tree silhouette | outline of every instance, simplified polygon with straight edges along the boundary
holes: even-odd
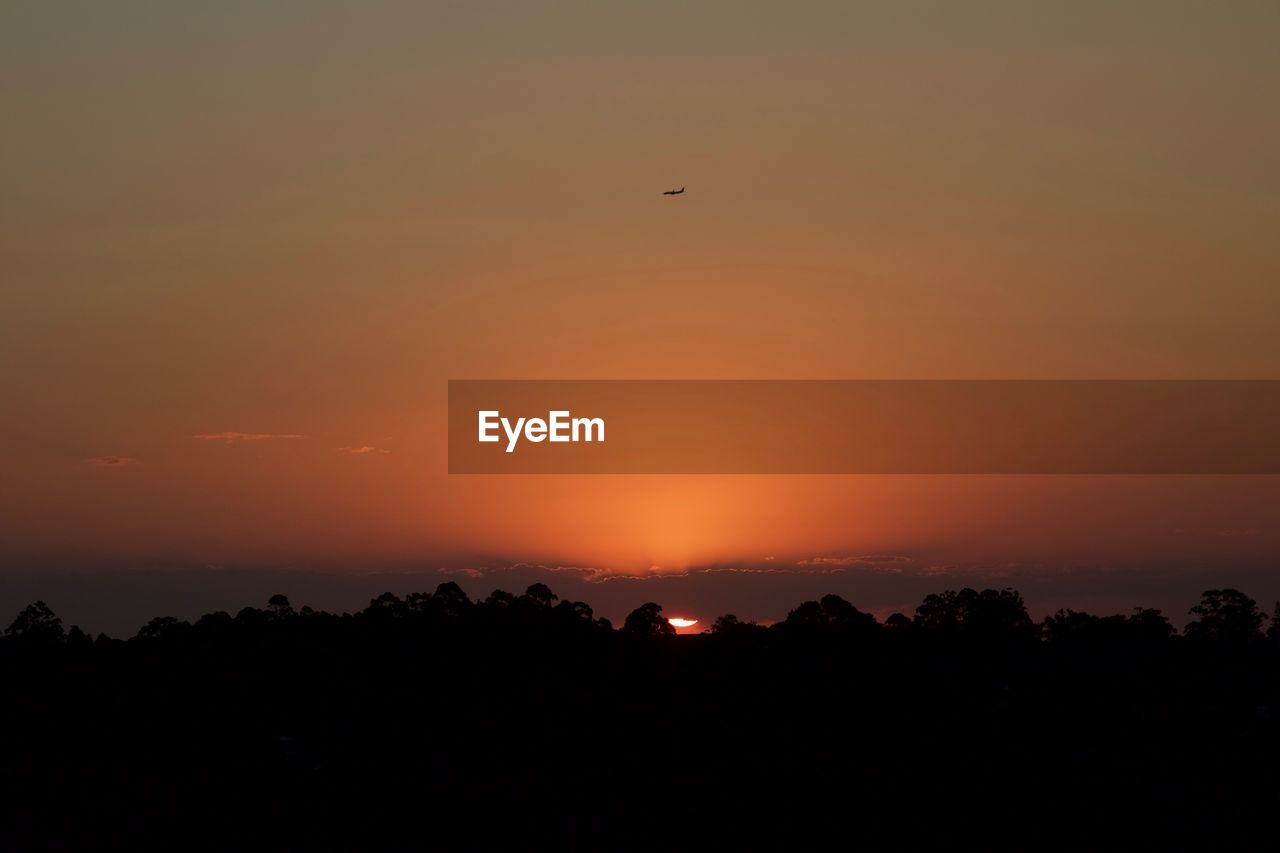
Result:
[[[1176,632],[1173,626],[1160,610],[1148,608],[1135,607],[1133,613],[1127,617],[1127,623],[1134,637],[1149,644],[1159,645],[1168,641]]]
[[[485,600],[484,604],[490,608],[502,608],[509,607],[515,604],[518,599],[511,593],[501,590],[495,589]]]
[[[735,614],[726,614],[717,618],[714,622],[711,629],[711,633],[716,634],[723,634],[730,633],[740,628],[744,624]]]
[[[819,601],[808,601],[803,603],[789,613],[783,624],[784,628],[794,631],[810,632],[871,633],[880,627],[877,621],[871,614],[860,611],[850,603],[838,595],[828,594]]]
[[[149,643],[165,642],[174,643],[191,628],[190,624],[171,616],[153,618],[141,628],[136,636],[137,640]]]
[[[430,599],[430,606],[433,612],[439,615],[454,619],[462,619],[471,609],[472,603],[466,594],[456,582],[450,581],[439,584]]]
[[[901,612],[894,612],[887,617],[885,621],[885,627],[900,632],[908,630],[912,627],[912,620]]]
[[[633,610],[619,632],[581,601],[561,600],[543,584],[474,601],[454,582],[433,591],[380,595],[359,613],[295,612],[283,594],[236,614],[208,613],[190,624],[168,616],[152,619],[127,642],[68,630],[43,602],[26,607],[0,639],[0,849],[143,849],[158,831],[180,848],[240,849],[246,837],[269,849],[647,849],[655,837],[678,849],[814,848],[857,822],[860,847],[900,847],[903,825],[917,846],[1018,850],[1049,825],[1060,849],[1133,848],[1270,849],[1280,747],[1280,642],[1260,642],[1262,617],[1252,599],[1235,590],[1210,590],[1197,605],[1185,640],[1156,609],[1103,616],[1063,609],[1034,625],[1015,590],[949,590],[925,597],[911,619],[897,612],[882,624],[837,594],[803,602],[767,628],[725,613],[706,635],[677,636],[654,601]],[[998,820],[984,819],[994,797],[1005,806]]]
[[[542,607],[550,607],[559,599],[547,585],[540,583],[536,583],[529,586],[524,594],[523,598],[528,601]]]
[[[916,610],[914,625],[927,632],[961,638],[997,642],[1009,642],[1034,638],[1036,631],[1020,594],[1011,589],[974,591],[971,587],[957,591],[947,590],[940,594],[929,594]]]
[[[593,620],[593,609],[585,602],[577,601],[561,600],[555,608],[556,613],[569,619],[590,622]],[[556,596],[552,596],[550,600],[555,600]]]
[[[29,644],[46,645],[60,643],[64,637],[64,630],[62,622],[43,600],[39,600],[22,610],[6,630],[5,634]]]
[[[271,596],[268,602],[268,610],[277,618],[286,618],[293,615],[294,612],[288,597],[282,594],[276,594]]]
[[[676,632],[666,619],[661,616],[662,607],[656,603],[650,602],[642,605],[631,612],[624,621],[623,631],[628,634],[639,636],[675,636]]]
[[[1228,645],[1246,645],[1262,637],[1262,628],[1265,618],[1254,600],[1238,590],[1228,588],[1207,590],[1202,595],[1200,603],[1190,609],[1189,614],[1200,617],[1186,626],[1186,635],[1190,639]]]

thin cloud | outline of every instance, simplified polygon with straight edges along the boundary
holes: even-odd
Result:
[[[857,555],[840,557],[822,556],[801,560],[796,563],[798,567],[835,573],[851,568],[896,574],[915,563],[911,558],[897,555]]]
[[[677,569],[667,569],[655,564],[643,570],[606,569],[597,567],[569,566],[521,562],[452,568],[440,567],[441,574],[461,574],[473,578],[488,577],[521,570],[525,571],[572,574],[585,583],[600,584],[618,581],[658,581],[692,577],[707,574],[780,575],[833,575],[844,574],[851,568],[861,569],[874,574],[902,574],[913,569],[927,573],[927,569],[915,566],[913,558],[893,555],[870,555],[853,557],[817,557],[792,563],[765,563],[696,565]]]
[[[525,571],[530,572],[565,573],[578,576],[580,580],[591,583],[605,579],[609,573],[602,569],[592,567],[553,565],[523,562],[505,564],[458,567],[438,567],[439,574],[452,575],[460,574],[472,578],[479,578],[508,573]]]
[[[86,463],[96,467],[115,468],[130,466],[138,463],[138,459],[126,456],[107,455],[89,458]]]
[[[473,579],[492,578],[508,573],[521,571],[575,576],[578,580],[592,585],[616,582],[663,581],[707,575],[808,576],[853,576],[918,577],[951,576],[961,578],[974,574],[984,577],[996,577],[1024,567],[1017,564],[971,566],[949,563],[921,563],[914,557],[887,554],[819,556],[792,562],[766,558],[756,562],[698,565],[667,569],[655,564],[643,570],[609,569],[594,567],[543,564],[526,562],[494,563],[461,567],[439,567],[439,573],[449,575],[462,575]]]
[[[485,576],[489,567],[472,567],[450,568],[442,567],[438,570],[440,574],[451,575],[463,575],[470,578],[480,578]]]
[[[387,454],[391,452],[388,450],[366,445],[357,447],[346,447],[338,448],[340,451],[355,455],[363,455],[375,453]]]
[[[193,439],[205,441],[220,441],[230,444],[241,442],[249,442],[279,440],[292,440],[308,438],[306,435],[297,434],[254,433],[231,431],[212,433],[200,433],[192,435]]]

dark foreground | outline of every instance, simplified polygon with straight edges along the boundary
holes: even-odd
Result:
[[[128,642],[68,631],[39,604],[24,612],[0,641],[0,848],[7,850],[428,850],[432,849],[681,850],[826,848],[831,849],[1276,849],[1280,638],[1262,633],[1267,621],[1247,598],[1230,590],[1207,593],[1183,637],[1155,610],[1104,619],[1069,612],[1032,624],[1017,593],[969,590],[929,597],[911,618],[895,616],[882,625],[835,596],[799,606],[784,623],[766,629],[723,618],[710,636],[671,637],[655,605],[639,609],[616,631],[581,603],[557,602],[544,586],[474,604],[452,583],[431,594],[381,598],[355,616],[295,611],[279,596],[267,609],[207,615],[193,625],[159,618]]]

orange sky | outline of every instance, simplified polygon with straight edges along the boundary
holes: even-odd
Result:
[[[0,11],[0,77],[6,129],[0,136],[0,462],[1,560],[8,571],[75,562],[457,567],[521,560],[631,572],[703,566],[896,553],[933,561],[1272,560],[1280,551],[1275,478],[785,477],[450,477],[445,474],[445,381],[450,378],[1277,378],[1280,374],[1280,216],[1279,9],[1272,3],[1081,3],[1055,10],[1018,3],[419,4],[23,4]],[[293,438],[192,438],[223,433]]]

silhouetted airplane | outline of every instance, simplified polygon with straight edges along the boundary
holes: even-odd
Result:
[[[685,189],[683,186],[678,190],[665,191],[663,194],[666,195],[677,195],[685,193]]]

